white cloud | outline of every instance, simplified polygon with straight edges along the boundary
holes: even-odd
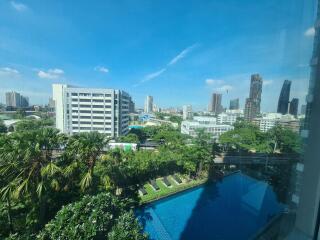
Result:
[[[223,86],[216,88],[215,87],[215,91],[220,92],[228,92],[234,89],[233,88],[231,85],[223,85]]]
[[[43,70],[38,71],[38,77],[45,79],[56,79],[61,77],[64,73],[65,72],[61,69],[50,69],[47,71],[41,71]]]
[[[185,57],[186,57],[186,55],[196,47],[199,45],[197,44],[193,44],[185,49],[172,59],[170,61],[167,65],[168,66],[161,69],[158,71],[151,73],[147,75],[139,82],[133,85],[135,87],[139,86],[141,84],[149,81],[158,77],[162,74],[167,71],[167,67],[169,67],[177,63],[177,62]]]
[[[178,61],[182,59],[191,51],[197,46],[197,44],[193,44],[195,45],[190,46],[185,49],[172,59],[171,60],[168,64],[169,65],[173,65],[178,62]]]
[[[0,75],[18,75],[19,73],[19,71],[15,69],[8,67],[2,67],[4,68],[0,68]]]
[[[220,85],[224,83],[224,81],[219,79],[213,79],[209,78],[205,80],[205,83],[210,86],[215,85]]]
[[[97,66],[93,69],[96,71],[98,71],[104,73],[108,73],[109,71],[109,69],[105,67],[101,66]]]
[[[17,2],[13,1],[10,2],[12,7],[17,11],[22,12],[28,10],[28,9],[27,5]]]
[[[168,69],[164,68],[156,72],[151,73],[145,76],[145,77],[142,81],[142,82],[146,82],[158,77],[159,76],[167,70]]]
[[[311,27],[307,29],[304,33],[305,36],[308,37],[313,37],[315,34],[315,28],[313,27]]]
[[[271,85],[273,82],[273,80],[263,80],[263,85],[266,86]]]

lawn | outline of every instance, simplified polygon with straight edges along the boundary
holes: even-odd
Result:
[[[157,184],[161,190],[155,191],[149,183],[146,183],[144,186],[147,192],[147,194],[143,196],[140,196],[141,200],[142,205],[143,204],[162,198],[173,194],[199,185],[207,181],[207,178],[198,179],[196,180],[192,180],[188,182],[184,181],[180,184],[178,185],[169,175],[168,179],[169,181],[172,185],[172,187],[166,187],[161,178],[156,179]]]

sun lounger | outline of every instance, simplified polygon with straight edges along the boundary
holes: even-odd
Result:
[[[163,177],[163,181],[166,186],[169,187],[171,186],[171,184],[168,179],[167,177]]]
[[[160,189],[155,180],[150,180],[150,183],[151,185],[154,189],[155,190],[157,191],[160,190]]]
[[[176,175],[172,175],[172,178],[179,184],[183,183],[182,182],[182,180]]]
[[[139,192],[140,191],[142,195],[146,195],[147,193],[147,192],[144,187],[140,187],[142,188],[139,188]]]

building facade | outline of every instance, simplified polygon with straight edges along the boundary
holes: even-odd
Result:
[[[222,100],[222,94],[218,93],[213,93],[211,97],[211,99],[209,105],[209,112],[214,112],[212,113],[218,114],[222,112],[223,108],[221,104]]]
[[[306,113],[306,104],[302,104],[304,105],[301,105],[300,112],[301,115],[305,115]]]
[[[84,132],[96,131],[110,135],[112,137],[116,137],[128,133],[129,115],[129,106],[130,96],[124,91],[112,89],[96,89],[75,87],[62,84],[53,84],[53,99],[55,103],[56,121],[56,126],[61,132],[69,134]]]
[[[217,117],[217,122],[218,124],[222,124],[233,125],[237,120],[239,116],[238,114],[226,113],[220,113]]]
[[[28,97],[26,97],[22,95],[19,93],[12,91],[13,92],[8,92],[5,94],[6,98],[6,106],[9,107],[13,107],[17,108],[22,107],[28,107],[29,105],[29,101]]]
[[[258,118],[252,119],[253,123],[259,126],[260,131],[265,132],[276,126],[280,126],[288,128],[295,132],[299,133],[300,124],[300,120],[296,119],[294,116],[287,114],[288,115],[283,115],[280,113],[268,113]]]
[[[152,113],[153,111],[154,106],[153,105],[153,97],[151,96],[147,96],[145,100],[144,108],[144,112],[147,113]]]
[[[285,80],[282,87],[279,98],[278,102],[277,113],[286,114],[288,113],[289,100],[290,96],[291,81],[287,80]]]
[[[193,115],[192,110],[192,106],[190,105],[184,105],[183,108],[183,120],[187,120],[190,119],[188,120],[192,119]]]
[[[293,98],[290,103],[289,110],[289,114],[293,115],[293,116],[297,117],[298,113],[299,99],[297,98]]]
[[[217,124],[216,118],[212,117],[193,117],[195,118],[191,121],[182,121],[181,126],[181,133],[189,135],[193,137],[197,137],[197,130],[203,129],[212,136],[213,139],[218,139],[220,135],[230,130],[233,130],[234,128],[233,126],[224,124]]]
[[[129,101],[129,113],[135,113],[135,104],[130,96]]]
[[[252,74],[251,77],[250,91],[249,98],[246,99],[244,115],[245,119],[250,121],[256,117],[260,114],[260,110],[261,98],[263,81],[261,76],[258,74]]]
[[[229,110],[230,109],[231,110],[235,110],[239,109],[239,98],[235,99],[230,100]]]

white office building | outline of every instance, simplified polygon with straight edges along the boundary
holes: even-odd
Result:
[[[125,92],[120,90],[110,89],[82,88],[61,84],[53,84],[53,99],[55,102],[56,122],[56,126],[61,132],[69,134],[84,132],[96,131],[110,135],[112,137],[117,137],[128,132],[129,114],[129,106],[130,96]]]
[[[181,126],[181,133],[189,135],[193,137],[197,137],[197,129],[204,129],[207,133],[211,134],[213,139],[218,139],[220,135],[230,130],[233,130],[234,128],[233,126],[225,124],[217,124],[217,119],[213,117],[206,117],[201,116],[197,117],[194,117],[193,120],[189,121],[182,121]]]
[[[270,129],[278,125],[281,126],[289,128],[294,131],[298,133],[300,125],[300,120],[296,119],[294,116],[289,114],[283,115],[280,113],[266,113],[261,117],[253,119],[253,123],[254,123],[258,126],[259,126],[260,131],[265,132],[266,132]]]
[[[238,115],[237,114],[225,113],[222,113],[218,114],[217,118],[217,122],[218,124],[222,124],[233,125],[236,121],[238,117]]]

